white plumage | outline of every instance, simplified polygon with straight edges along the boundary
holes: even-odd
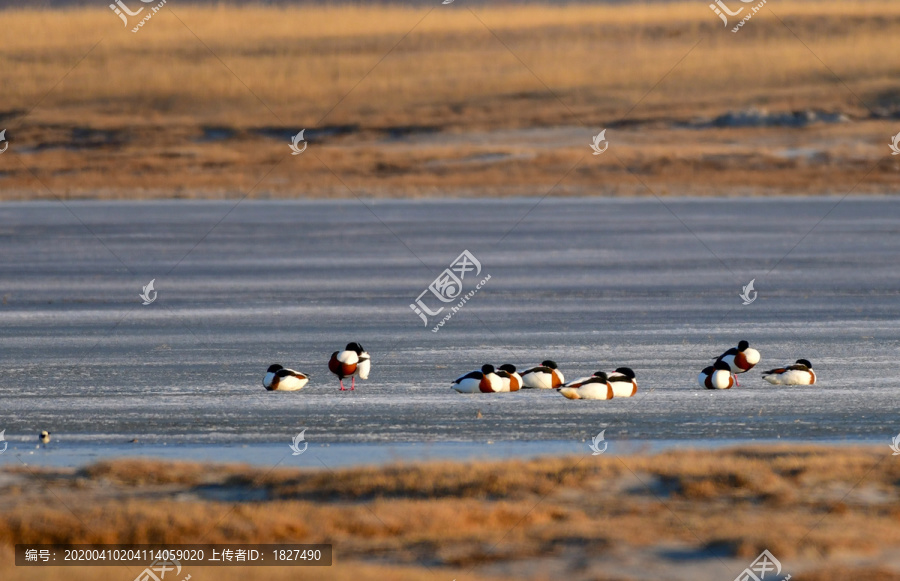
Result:
[[[597,372],[590,377],[580,378],[564,385],[559,388],[559,392],[568,399],[608,400],[614,397],[612,388],[608,382],[606,373],[602,372]]]
[[[565,378],[555,362],[551,360],[544,360],[540,366],[534,367],[523,371],[521,375],[524,388],[549,389],[558,387],[565,383]]]
[[[774,385],[811,385],[815,384],[817,378],[810,362],[805,359],[798,359],[795,364],[781,368],[770,370],[762,374],[763,379]]]

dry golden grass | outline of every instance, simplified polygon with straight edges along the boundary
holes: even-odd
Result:
[[[856,579],[866,569],[873,579],[898,579],[885,558],[900,549],[900,464],[879,448],[794,447],[741,448],[722,451],[675,451],[651,456],[570,458],[469,464],[444,463],[330,471],[267,470],[238,466],[214,466],[141,460],[105,462],[79,471],[7,468],[0,489],[0,548],[30,542],[108,543],[324,542],[334,544],[337,565],[327,572],[315,571],[316,578],[340,579],[372,574],[366,568],[373,560],[423,580],[434,574],[423,563],[451,574],[471,569],[476,578],[496,575],[522,578],[521,565],[534,557],[566,568],[580,560],[603,562],[677,546],[689,551],[724,551],[726,558],[748,562],[766,547],[805,578],[825,580],[835,568]],[[628,575],[593,576],[591,567],[571,571],[572,578],[628,579]],[[0,566],[4,580],[12,569]],[[248,579],[264,578],[258,569]]]
[[[167,6],[136,34],[118,27],[118,21],[106,8],[57,11],[21,10],[3,13],[12,35],[0,49],[0,67],[7,109],[28,108],[62,78],[96,42],[102,41],[46,101],[36,115],[104,104],[94,115],[147,114],[153,118],[189,115],[191,121],[224,122],[237,126],[277,120],[249,94],[247,87],[267,102],[284,122],[310,126],[369,72],[398,41],[403,41],[362,83],[349,103],[334,112],[331,123],[358,122],[361,116],[377,121],[383,114],[408,115],[407,108],[472,101],[543,90],[540,83],[484,26],[492,28],[504,43],[569,104],[619,115],[670,70],[698,40],[703,42],[649,98],[640,115],[655,105],[703,105],[727,109],[733,101],[809,99],[810,92],[839,87],[816,58],[817,54],[835,74],[863,94],[866,88],[895,84],[899,64],[886,56],[900,51],[900,6],[891,2],[792,2],[778,3],[775,13],[808,45],[809,49],[771,14],[764,11],[737,35],[725,32],[705,5],[682,3],[627,6],[510,6],[441,10],[406,7],[195,7]],[[836,90],[826,101],[853,103],[850,93]],[[601,97],[604,103],[588,103],[586,97]],[[552,112],[564,120],[565,110]]]
[[[251,196],[418,195],[543,194],[587,153],[590,134],[612,125],[620,136],[615,160],[602,159],[569,175],[555,194],[649,194],[637,175],[656,193],[846,193],[885,152],[890,127],[871,117],[870,109],[892,115],[900,111],[897,53],[900,48],[900,4],[883,0],[860,2],[802,2],[791,0],[770,4],[735,35],[725,29],[704,3],[686,2],[639,5],[502,6],[421,8],[394,6],[210,7],[167,5],[134,35],[106,8],[4,11],[7,35],[0,49],[0,81],[5,91],[0,123],[9,128],[13,151],[0,158],[0,196],[7,198],[58,197],[177,197],[242,196],[263,178]],[[783,111],[812,109],[846,113],[856,123],[808,129],[684,130],[674,124],[754,106]],[[346,134],[320,137],[303,160],[290,157],[285,140],[260,135],[260,127],[291,131],[348,125]],[[499,137],[495,130],[581,126],[583,131],[556,148],[542,146],[542,134]],[[855,191],[890,191],[898,164],[884,162]],[[813,161],[780,158],[772,153],[785,145],[823,150]],[[391,129],[425,127],[434,133],[392,139]],[[224,140],[202,140],[207,126],[231,131]],[[716,155],[735,143],[745,144],[748,153]]]

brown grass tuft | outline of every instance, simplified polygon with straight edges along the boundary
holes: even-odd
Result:
[[[333,542],[343,563],[375,560],[430,575],[421,564],[448,569],[473,567],[475,572],[506,571],[514,577],[531,576],[521,565],[536,555],[549,566],[569,567],[574,559],[604,562],[630,554],[650,555],[676,546],[747,562],[766,547],[799,574],[812,563],[872,563],[900,547],[900,465],[884,460],[885,451],[865,448],[784,446],[748,447],[717,451],[675,450],[651,456],[567,458],[481,463],[442,463],[321,471],[282,469],[269,472],[254,467],[131,460],[104,462],[79,470],[7,471],[0,494],[0,547],[25,542],[256,542]],[[592,578],[589,566],[578,579]]]

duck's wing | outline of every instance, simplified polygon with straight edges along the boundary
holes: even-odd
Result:
[[[363,352],[363,353],[359,355],[358,370],[359,377],[362,379],[367,379],[368,377],[371,366],[371,358],[367,352]]]
[[[810,371],[810,368],[805,365],[801,364],[795,364],[787,367],[786,370],[808,371]]]
[[[522,376],[533,373],[537,373],[541,372],[543,373],[552,374],[553,370],[551,368],[543,366],[538,366],[526,370],[521,373]]]
[[[334,352],[328,364],[329,370],[333,373],[337,375],[341,374],[342,365],[338,358],[338,352]]]
[[[476,370],[464,375],[459,377],[451,383],[457,384],[460,383],[464,380],[469,379],[476,379],[480,380],[483,378],[483,374],[480,370]]]
[[[590,376],[577,379],[565,384],[565,385],[561,387],[573,387],[577,388],[587,384],[596,383],[607,383],[607,381],[600,378],[596,376]]]
[[[731,348],[714,359],[717,360],[721,359],[729,355],[735,355],[739,352],[737,348],[733,347]]]

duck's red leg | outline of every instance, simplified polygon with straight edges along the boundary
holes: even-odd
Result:
[[[345,387],[343,385],[342,379],[343,378],[339,379],[340,385],[340,389],[341,391],[345,391]]]
[[[351,385],[351,390],[355,390],[355,374],[352,378]]]
[[[733,374],[735,381],[735,385],[739,387],[740,385],[738,379],[738,377],[736,373]]]

